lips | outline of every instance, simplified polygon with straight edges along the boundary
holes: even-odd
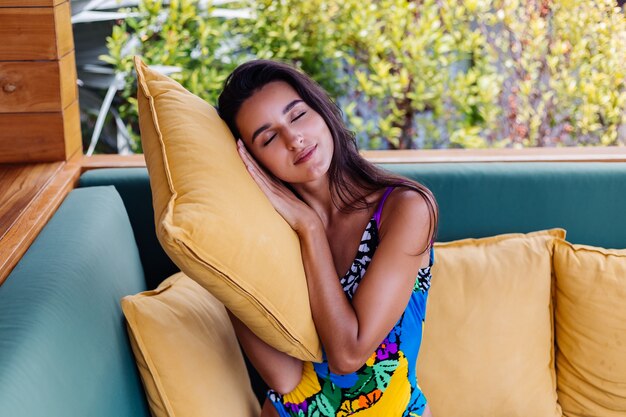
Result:
[[[294,161],[294,165],[297,165],[305,162],[309,160],[313,155],[316,150],[317,146],[318,145],[313,145],[307,148],[306,148],[297,155],[295,160]]]

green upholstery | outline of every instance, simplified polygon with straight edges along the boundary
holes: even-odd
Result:
[[[429,187],[435,195],[440,207],[440,227],[437,241],[448,241],[469,237],[482,237],[511,232],[527,232],[557,227],[566,228],[568,242],[612,248],[626,248],[626,163],[442,163],[438,164],[401,164],[384,166],[398,173],[419,181]]]
[[[81,176],[78,187],[87,187],[105,185],[114,185],[121,196],[129,216],[139,251],[145,274],[148,288],[155,289],[161,281],[179,270],[167,256],[161,247],[156,237],[151,193],[148,175],[146,168],[129,168],[125,169],[105,169],[88,171]]]
[[[423,183],[434,192],[440,207],[440,225],[437,241],[447,241],[470,237],[482,237],[511,232],[527,232],[556,227],[566,228],[569,242],[613,248],[626,248],[626,223],[623,219],[626,212],[626,163],[536,163],[448,163],[426,164],[390,164],[383,167]],[[175,269],[167,260],[155,237],[148,175],[144,168],[129,169],[107,169],[90,171],[82,175],[80,186],[115,184],[124,201],[138,238],[138,245],[149,285],[152,289]]]
[[[93,187],[72,191],[0,288],[0,415],[16,417],[63,417],[78,416],[101,417],[141,417],[150,415],[127,337],[119,301],[122,296],[145,290],[144,275],[126,211],[114,187]]]
[[[146,169],[103,169],[90,171],[82,175],[78,189],[71,192],[10,275],[0,290],[0,415],[16,417],[46,416],[147,417],[149,412],[127,337],[119,302],[121,297],[155,287],[165,278],[178,270],[161,248],[156,238],[149,180]],[[423,183],[434,191],[440,206],[439,241],[488,236],[509,232],[525,232],[556,227],[566,228],[569,242],[616,248],[626,248],[626,163],[457,163],[453,164],[398,164],[385,167]],[[262,399],[264,387],[258,375],[250,370],[255,390]]]

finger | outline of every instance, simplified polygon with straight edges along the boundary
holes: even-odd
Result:
[[[238,150],[246,168],[257,184],[269,198],[270,193],[283,198],[294,198],[293,193],[280,181],[260,165],[247,149],[241,139],[237,139]]]
[[[237,150],[241,159],[248,170],[252,168],[258,168],[255,160],[251,156],[245,147],[241,142],[241,140],[237,140]]]
[[[247,167],[251,166],[255,168],[260,171],[261,171],[260,165],[258,163],[246,148],[240,138],[237,142],[238,146],[238,151],[244,163]]]
[[[280,191],[281,184],[263,168],[259,164],[245,147],[240,138],[237,142],[238,150],[241,158],[248,171],[259,187],[261,187],[266,194],[271,193],[278,194]]]
[[[253,176],[269,180],[268,175],[264,169],[262,169],[255,159],[248,153],[242,150],[241,156],[242,160],[248,171]]]
[[[272,184],[275,186],[282,186],[282,183],[279,181],[270,173],[265,169],[259,163],[246,148],[240,138],[238,141],[238,149],[241,157],[249,171],[254,171],[258,176],[262,178],[270,184]]]

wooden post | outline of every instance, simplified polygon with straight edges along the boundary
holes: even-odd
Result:
[[[0,163],[67,161],[73,156],[82,152],[82,147],[75,63],[70,4],[70,0],[0,0]]]

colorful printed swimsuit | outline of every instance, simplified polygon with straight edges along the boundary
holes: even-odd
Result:
[[[340,375],[330,372],[325,352],[322,363],[305,362],[301,381],[293,391],[284,396],[270,389],[267,395],[281,417],[297,416],[302,417],[341,417],[345,416],[368,417],[410,417],[421,416],[426,405],[426,400],[417,383],[416,370],[416,363],[421,341],[434,254],[431,248],[429,266],[419,270],[411,298],[404,312],[394,327],[367,361],[358,371],[345,375]],[[378,244],[378,226],[383,205],[385,200],[394,187],[389,187],[381,199],[374,215],[368,224],[363,234],[357,255],[348,272],[340,281],[347,297],[351,300],[373,256]]]

